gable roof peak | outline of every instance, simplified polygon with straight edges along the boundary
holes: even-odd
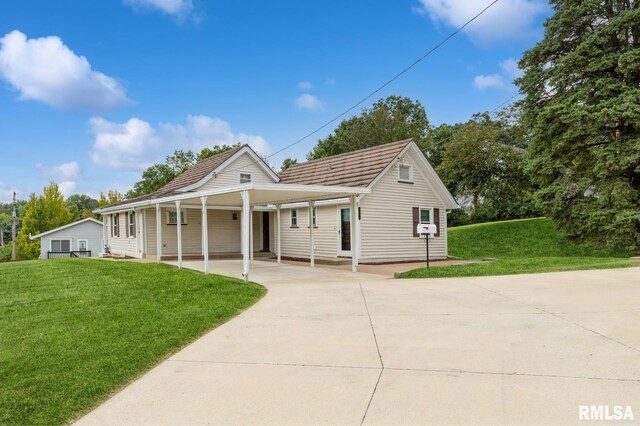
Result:
[[[310,184],[367,187],[409,144],[414,143],[413,139],[406,139],[376,146],[309,161],[291,166],[280,175],[280,182],[286,184]]]

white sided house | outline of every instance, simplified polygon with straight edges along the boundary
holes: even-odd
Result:
[[[177,260],[180,268],[184,259],[204,259],[207,273],[210,258],[242,256],[244,279],[248,279],[250,261],[256,256],[309,260],[312,267],[318,261],[350,260],[355,272],[358,262],[373,263],[425,260],[425,243],[415,231],[419,223],[435,223],[438,231],[430,243],[430,259],[447,258],[447,210],[459,207],[413,140],[404,140],[362,150],[294,165],[278,176],[250,147],[246,145],[200,161],[157,192],[95,210],[103,215],[103,237],[110,252],[117,255],[160,260]]]
[[[40,239],[41,245],[41,259],[73,257],[96,257],[103,251],[103,223],[93,218],[86,218],[30,237],[31,240]]]

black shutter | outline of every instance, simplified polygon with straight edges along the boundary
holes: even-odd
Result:
[[[434,208],[433,213],[434,211],[434,215],[433,222],[436,226],[436,230],[435,237],[439,237],[440,235],[440,209],[438,208]]]
[[[116,231],[116,237],[120,238],[120,228],[119,213],[115,215]]]
[[[413,235],[414,237],[418,237],[420,236],[417,231],[417,227],[420,222],[420,212],[418,207],[413,207]]]
[[[130,237],[129,232],[129,212],[125,212],[125,235],[128,239],[129,235]]]

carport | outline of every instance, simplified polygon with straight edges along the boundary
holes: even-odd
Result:
[[[202,213],[201,243],[203,259],[203,271],[209,274],[208,225],[207,216],[210,209],[220,209],[239,208],[241,213],[241,237],[242,273],[245,281],[249,281],[250,265],[253,256],[252,245],[252,237],[253,229],[251,212],[255,209],[266,211],[276,211],[276,226],[275,233],[277,262],[281,263],[280,209],[282,204],[308,202],[310,221],[315,201],[348,198],[351,206],[351,232],[354,248],[352,258],[352,271],[357,272],[358,261],[357,250],[359,243],[357,220],[357,196],[371,192],[369,188],[315,185],[277,184],[251,182],[231,187],[182,193],[127,204],[127,208],[137,210],[155,207],[156,227],[156,251],[157,262],[160,263],[163,249],[162,241],[161,208],[175,207],[176,211],[177,267],[182,268],[183,263],[182,212],[181,208],[200,208]],[[314,240],[314,226],[309,226],[310,245],[309,250],[310,266],[315,267]]]

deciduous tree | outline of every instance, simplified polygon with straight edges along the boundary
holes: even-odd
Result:
[[[30,235],[34,235],[65,225],[74,221],[75,219],[69,209],[57,184],[53,182],[44,188],[43,194],[38,196],[34,193],[31,194],[27,203],[24,217],[22,221],[22,226],[17,237],[17,255],[18,259],[35,259],[39,257],[40,253],[40,241],[30,241]]]
[[[307,156],[309,160],[330,156],[400,140],[412,138],[424,151],[429,124],[426,112],[420,102],[406,97],[392,96],[378,101],[370,108],[364,109],[361,114],[342,121],[334,131],[325,138],[320,140]]]

